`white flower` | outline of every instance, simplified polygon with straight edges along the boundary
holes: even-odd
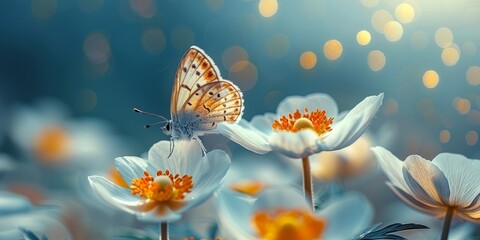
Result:
[[[381,147],[374,147],[372,149],[389,180],[388,185],[397,196],[416,209],[438,217],[444,216],[449,209],[453,209],[453,213],[457,216],[468,221],[475,222],[480,222],[480,160],[469,159],[462,155],[449,153],[442,153],[438,155],[432,160],[427,160],[417,155],[412,155],[408,157],[403,161],[400,160],[387,150]]]
[[[295,189],[289,188],[267,188],[255,199],[246,197],[227,190],[219,191],[219,207],[220,231],[226,234],[227,239],[231,238],[238,239],[269,239],[273,240],[288,239],[296,239],[300,236],[306,236],[318,239],[340,240],[351,239],[362,230],[368,226],[373,216],[373,208],[362,195],[355,193],[349,193],[325,203],[324,208],[313,214],[303,195]],[[284,234],[288,232],[297,238],[291,238]]]
[[[255,116],[250,123],[244,120],[240,121],[239,124],[220,124],[215,131],[224,135],[248,149],[257,153],[265,153],[273,150],[294,158],[303,158],[322,151],[330,151],[343,148],[351,144],[362,135],[382,104],[383,98],[383,92],[377,96],[367,97],[350,111],[339,114],[336,102],[327,94],[316,93],[305,96],[290,96],[280,102],[276,114],[268,113],[262,116]]]
[[[46,207],[34,207],[25,197],[8,192],[0,191],[0,239],[24,239],[23,233],[21,232],[21,228],[30,231],[39,237],[45,236],[49,239],[71,239],[70,233],[67,230],[57,219],[59,214],[54,209]]]
[[[170,141],[162,141],[152,146],[148,154],[148,161],[138,157],[122,157],[115,159],[116,167],[130,188],[122,187],[101,176],[90,176],[89,180],[92,187],[102,199],[127,212],[134,214],[140,219],[146,221],[164,222],[180,220],[182,213],[206,200],[219,186],[230,165],[230,159],[225,152],[218,150],[211,151],[202,158],[202,151],[197,141],[176,141],[174,150],[171,156],[167,158],[170,153]]]
[[[78,167],[90,169],[101,169],[106,170],[112,163],[111,159],[120,154],[127,152],[131,145],[122,139],[115,135],[109,125],[98,119],[89,118],[75,119],[69,118],[68,110],[66,106],[55,100],[41,100],[36,102],[33,106],[16,106],[12,112],[10,134],[14,143],[22,150],[25,155],[39,161],[44,164],[61,164],[65,163],[72,164]]]

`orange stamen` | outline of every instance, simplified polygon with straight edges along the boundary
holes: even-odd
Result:
[[[310,113],[306,107],[303,114],[297,109],[293,114],[289,112],[288,117],[283,115],[280,119],[273,121],[272,127],[275,132],[285,131],[294,133],[308,128],[314,130],[319,136],[323,134],[332,130],[330,126],[333,122],[333,117],[328,118],[326,115],[326,111],[317,109]]]
[[[157,177],[152,177],[148,171],[144,172],[145,177],[134,179],[130,187],[133,195],[138,195],[143,198],[154,200],[161,202],[172,200],[185,200],[185,194],[190,193],[194,185],[191,176],[187,175],[182,176],[181,178],[179,174],[173,174],[166,170],[165,172],[159,171],[156,173]]]
[[[308,211],[297,209],[285,210],[279,209],[274,213],[272,214],[265,211],[259,211],[254,214],[252,218],[253,227],[257,230],[258,235],[261,239],[270,240],[277,240],[300,239],[311,240],[320,238],[326,227],[326,220],[322,218],[318,218]]]
[[[257,195],[260,191],[264,189],[265,185],[264,183],[256,181],[247,181],[245,182],[244,182],[233,184],[230,187],[232,190],[245,194],[252,196],[253,196]]]

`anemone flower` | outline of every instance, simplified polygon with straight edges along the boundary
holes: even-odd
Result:
[[[223,182],[223,187],[228,188],[243,194],[254,197],[266,187],[291,185],[300,180],[297,174],[297,169],[290,167],[290,159],[275,153],[270,153],[263,155],[258,155],[242,149],[234,155],[235,161],[234,160]]]
[[[206,200],[219,186],[230,165],[230,159],[224,151],[214,150],[202,157],[202,151],[197,141],[177,141],[174,149],[170,157],[170,141],[161,141],[153,145],[148,153],[148,161],[138,157],[122,157],[115,159],[115,165],[125,181],[129,184],[129,188],[122,187],[101,176],[90,176],[89,180],[92,187],[100,197],[109,203],[125,211],[136,215],[138,219],[151,222],[161,222],[163,236],[167,236],[167,222],[179,221],[182,213]]]
[[[259,153],[265,153],[271,151],[279,152],[289,157],[302,159],[305,195],[313,208],[312,189],[309,156],[324,151],[329,151],[341,149],[356,141],[364,132],[382,104],[383,100],[383,93],[376,96],[369,96],[349,111],[339,114],[337,105],[334,99],[326,94],[316,93],[305,96],[290,96],[281,101],[277,108],[276,114],[267,113],[262,116],[255,116],[250,123],[242,120],[237,124],[219,124],[216,131],[252,151]]]
[[[51,207],[35,207],[23,196],[4,191],[0,191],[0,239],[24,239],[24,231],[27,231],[37,236],[43,236],[49,239],[72,239],[69,232],[67,230],[58,220],[58,211]]]
[[[36,160],[45,166],[66,164],[77,168],[90,169],[95,169],[104,168],[111,165],[111,161],[106,161],[126,152],[131,148],[132,144],[117,136],[108,124],[98,119],[92,118],[73,119],[69,117],[69,113],[68,108],[58,101],[50,99],[43,99],[38,101],[31,106],[17,105],[12,113],[11,120],[10,135],[15,145],[28,157]]]
[[[355,193],[349,193],[326,203],[324,208],[314,214],[302,194],[296,189],[286,187],[280,188],[275,187],[266,189],[260,193],[256,199],[247,198],[232,191],[219,191],[219,207],[220,231],[225,234],[226,239],[265,239],[272,240],[295,239],[323,239],[336,240],[351,239],[363,229],[368,226],[373,216],[373,208],[363,196]]]
[[[480,175],[480,160],[469,159],[462,155],[449,153],[442,153],[438,155],[432,160],[427,160],[417,155],[412,155],[401,161],[390,152],[382,147],[376,147],[372,149],[389,180],[388,185],[397,196],[416,209],[438,217],[444,217],[445,219],[441,239],[447,239],[450,226],[451,220],[454,215],[462,219],[473,222],[480,222]]]

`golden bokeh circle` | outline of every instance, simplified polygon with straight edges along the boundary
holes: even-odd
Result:
[[[369,66],[372,71],[379,71],[384,68],[384,67],[386,63],[386,58],[384,54],[379,50],[373,50],[375,51],[371,51],[368,55],[367,60]]]
[[[300,62],[301,67],[308,70],[314,68],[317,62],[317,59],[316,54],[311,51],[306,51],[302,53],[299,60]]]
[[[364,46],[369,44],[371,40],[371,34],[366,30],[362,30],[357,33],[356,38],[358,44]]]
[[[478,66],[472,66],[468,68],[466,75],[467,80],[470,85],[475,86],[480,85],[480,67]]]
[[[398,5],[395,10],[395,16],[399,22],[404,24],[412,22],[415,16],[415,11],[413,7],[410,4],[406,3],[402,3]]]
[[[439,76],[437,72],[433,70],[426,70],[422,78],[424,86],[431,89],[436,87],[438,85],[440,78],[439,80]]]
[[[342,55],[343,51],[343,47],[340,41],[339,41],[335,39],[331,39],[326,42],[323,47],[323,51],[326,58],[330,60],[335,60],[339,58]]]

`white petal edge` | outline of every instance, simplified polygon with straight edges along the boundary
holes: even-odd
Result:
[[[240,145],[245,148],[256,153],[260,154],[264,154],[270,152],[271,148],[268,141],[268,136],[252,127],[249,123],[242,119],[239,123],[235,124],[225,123],[220,123],[215,130],[212,131],[212,133],[217,133],[222,135],[226,137]]]
[[[123,157],[119,157],[115,159],[115,166],[117,170],[120,174],[126,183],[129,184],[131,183],[133,179],[144,177],[144,172],[147,171],[151,174],[152,174],[154,170],[151,166],[149,168],[149,166],[145,160],[141,158],[132,156],[127,156]]]
[[[469,159],[462,155],[449,153],[441,153],[435,157],[432,161],[444,174],[447,179],[448,179],[450,188],[450,203],[463,207],[470,205],[475,198],[480,194],[480,160],[473,159]]]
[[[383,102],[383,93],[376,96],[370,96],[366,98],[352,109],[346,115],[342,120],[333,124],[332,130],[324,135],[322,141],[318,142],[320,149],[329,151],[341,149],[348,146],[357,140],[367,129],[371,121],[375,116]]]
[[[129,213],[134,214],[137,212],[133,209],[139,206],[140,198],[136,197],[131,194],[131,190],[119,186],[113,183],[104,177],[100,176],[89,176],[88,178],[91,186],[95,191],[102,199],[116,207],[117,207]]]
[[[250,123],[254,128],[259,130],[267,135],[270,135],[274,133],[272,126],[272,125],[277,118],[277,116],[273,113],[266,113],[262,115],[257,115],[253,117]]]
[[[371,148],[374,153],[378,162],[379,162],[382,169],[385,174],[392,183],[403,191],[411,195],[412,193],[409,188],[403,176],[402,167],[403,169],[403,162],[395,156],[389,151],[382,147],[379,146]]]
[[[153,145],[150,149],[148,153],[148,162],[153,165],[156,170],[160,170],[164,171],[168,169],[171,173],[183,175],[185,174],[192,175],[195,170],[196,169],[203,154],[199,142],[195,140],[174,140],[174,144],[169,141],[161,141]],[[170,154],[170,146],[174,147],[170,157],[168,157]]]
[[[258,238],[256,237],[251,226],[251,215],[252,211],[253,199],[244,196],[232,191],[228,189],[223,189],[218,192],[217,196],[218,200],[217,208],[218,212],[220,232],[224,233],[228,239],[249,240]]]

